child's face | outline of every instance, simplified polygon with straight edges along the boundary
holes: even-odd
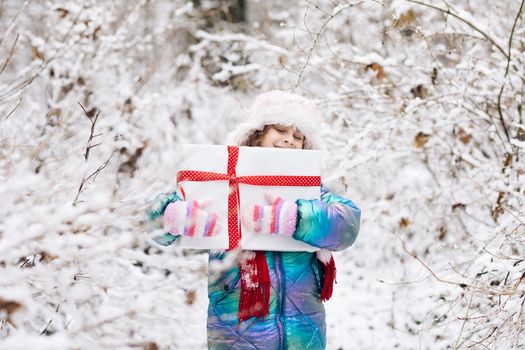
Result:
[[[293,126],[286,126],[278,124],[268,126],[261,139],[260,146],[263,147],[287,148],[302,149],[303,147],[304,139],[304,135],[300,132]]]

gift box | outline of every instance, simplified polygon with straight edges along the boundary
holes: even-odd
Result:
[[[176,154],[177,170],[177,191],[185,200],[200,200],[211,197],[213,201],[206,209],[219,215],[221,222],[221,232],[214,237],[181,237],[177,242],[181,247],[197,249],[214,249],[229,250],[239,248],[246,250],[295,251],[314,251],[319,249],[288,236],[256,233],[241,224],[241,215],[252,205],[268,205],[263,193],[270,191],[289,201],[300,199],[320,199],[320,152],[316,150],[302,150],[274,148],[210,145],[178,145]]]

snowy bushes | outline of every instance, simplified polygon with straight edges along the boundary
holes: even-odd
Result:
[[[421,2],[396,0],[347,3],[290,1],[290,5],[246,2],[246,13],[229,18],[215,2],[104,2],[4,3],[0,24],[3,33],[0,44],[0,217],[0,343],[8,347],[37,345],[52,348],[130,348],[174,345],[183,348],[205,348],[205,292],[206,254],[153,247],[147,240],[141,220],[148,199],[174,188],[174,145],[179,142],[223,143],[227,131],[239,120],[247,100],[256,92],[273,88],[291,89],[317,99],[327,115],[322,127],[327,145],[324,180],[331,190],[345,192],[363,208],[362,234],[354,248],[336,255],[340,273],[333,301],[328,304],[328,348],[363,348],[518,348],[523,342],[525,183],[523,97],[524,90],[523,13],[518,17],[521,1],[487,1]]]

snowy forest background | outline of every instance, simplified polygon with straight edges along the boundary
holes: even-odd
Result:
[[[175,187],[174,146],[179,143],[223,143],[257,93],[277,88],[317,98],[326,116],[321,127],[325,140],[323,180],[331,190],[354,200],[363,210],[362,229],[354,247],[335,255],[339,276],[332,300],[327,303],[328,349],[524,349],[525,340],[525,151],[525,25],[523,0],[514,0],[252,1],[13,1],[0,1],[0,349],[206,349],[207,253],[155,246],[148,238],[142,217],[150,199]]]

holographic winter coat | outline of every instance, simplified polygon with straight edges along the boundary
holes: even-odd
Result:
[[[326,330],[324,306],[320,300],[322,270],[315,253],[305,252],[269,252],[265,253],[271,280],[270,313],[264,320],[252,318],[239,324],[237,315],[240,292],[240,273],[237,263],[218,274],[210,273],[208,283],[209,306],[207,328],[209,349],[324,349],[326,344]],[[350,200],[332,194],[325,187],[321,187],[321,200],[297,200],[298,210],[298,220],[294,238],[315,246],[335,251],[343,250],[353,244],[359,231],[360,223],[360,209]],[[209,253],[210,272],[226,258],[227,252]],[[179,200],[178,196],[174,195],[166,200],[164,204],[150,214],[150,220],[162,214],[169,201]],[[159,244],[170,245],[176,238],[168,233],[156,240]]]

